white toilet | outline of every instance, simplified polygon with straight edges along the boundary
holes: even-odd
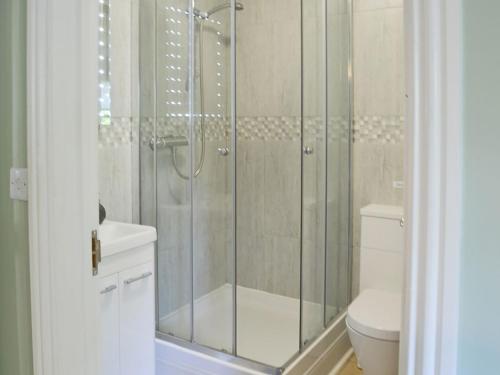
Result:
[[[349,336],[358,360],[358,364],[363,370],[364,375],[398,375],[399,338],[401,323],[401,296],[403,281],[403,250],[404,246],[403,223],[403,212],[402,207],[377,205],[370,205],[361,209],[361,242],[360,265],[360,295],[349,305],[346,321]]]

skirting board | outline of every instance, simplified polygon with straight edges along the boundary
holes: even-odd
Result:
[[[354,352],[353,348],[350,348],[344,355],[334,368],[330,373],[330,375],[338,375],[340,372],[349,361],[352,356],[353,356]]]

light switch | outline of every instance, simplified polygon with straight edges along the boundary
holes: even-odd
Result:
[[[26,168],[10,168],[10,198],[16,200],[28,201],[28,173]]]

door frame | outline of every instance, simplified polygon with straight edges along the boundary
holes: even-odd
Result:
[[[98,353],[96,314],[90,252],[90,232],[98,226],[97,202],[98,198],[97,163],[97,40],[98,2],[85,0],[28,0],[28,142],[31,299],[34,363],[34,375],[96,374]],[[406,279],[400,354],[400,374],[452,374],[456,372],[458,325],[458,312],[462,168],[461,111],[462,86],[461,51],[461,5],[459,0],[405,0],[405,24],[407,48],[407,85],[406,188],[405,206],[407,221],[406,252]]]
[[[34,375],[84,375],[97,374],[98,344],[97,336],[98,324],[91,260],[91,230],[98,228],[97,145],[97,42],[98,0],[28,0],[27,66],[28,158],[29,200],[28,205],[29,227],[31,303]]]
[[[405,0],[405,11],[407,99],[407,127],[405,151],[405,179],[406,183],[405,210],[407,220],[405,245],[406,253],[403,322],[400,345],[400,374],[455,374],[457,368],[459,298],[462,199],[462,10],[461,0]]]

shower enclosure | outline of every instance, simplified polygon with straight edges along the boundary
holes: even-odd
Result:
[[[221,352],[247,363],[255,363],[270,371],[283,368],[318,337],[347,307],[350,297],[350,191],[351,71],[350,50],[351,0],[194,0],[140,0],[140,37],[140,198],[141,222],[157,226],[157,329],[159,338],[196,350],[204,348],[213,353]]]

